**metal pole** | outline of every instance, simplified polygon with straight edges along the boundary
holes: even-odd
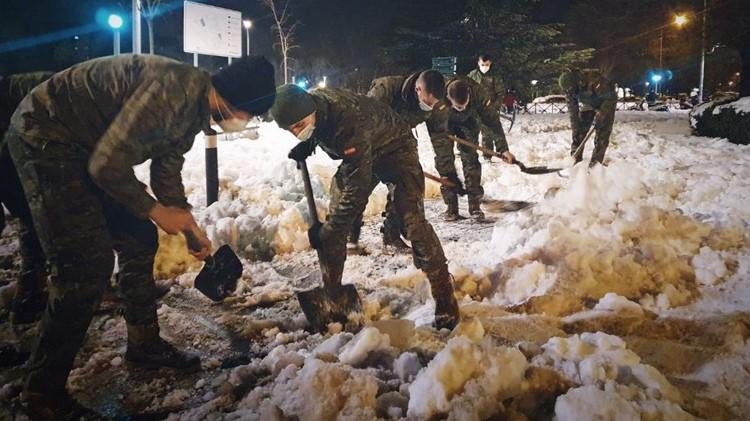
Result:
[[[704,5],[702,21],[701,55],[700,69],[699,84],[699,89],[698,98],[699,102],[703,102],[704,94],[704,87],[705,65],[706,43],[706,22],[708,10],[707,7],[707,0],[704,0]]]
[[[199,54],[195,53],[193,55],[193,63],[194,67],[198,67],[198,55]]]
[[[249,56],[250,54],[250,32],[249,28],[246,28],[246,56]]]
[[[232,63],[232,57],[228,57],[228,64],[231,65]]]
[[[140,54],[142,50],[141,49],[141,7],[140,0],[132,0],[132,52],[135,54]]]
[[[113,47],[113,55],[117,56],[118,55],[120,54],[120,31],[118,30],[114,30]]]
[[[663,31],[663,27],[660,31],[660,37],[659,58],[659,70],[660,74],[663,67],[663,35],[664,37]],[[659,92],[659,82],[655,82],[655,91],[658,95]]]
[[[205,159],[206,181],[206,189],[207,207],[218,200],[219,181],[218,180],[218,164],[217,137],[215,134],[206,136]]]

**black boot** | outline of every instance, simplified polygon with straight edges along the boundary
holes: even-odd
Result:
[[[411,249],[402,239],[399,231],[397,230],[391,229],[385,226],[382,228],[383,238],[383,245],[386,247],[392,247],[399,251],[407,251]]]
[[[27,416],[33,420],[103,420],[107,418],[83,406],[73,399],[66,392],[51,396],[46,394],[24,391],[21,395],[21,403]]]
[[[195,369],[200,367],[200,360],[198,356],[180,351],[160,337],[158,324],[155,321],[153,324],[141,325],[127,325],[128,338],[128,342],[125,360],[130,363],[148,368],[158,368],[165,367],[179,369]]]
[[[452,222],[461,219],[459,212],[458,201],[458,197],[454,195],[450,196],[444,197],[444,200],[447,206],[447,208],[443,216],[444,220],[447,222]]]
[[[452,280],[452,276],[448,271],[447,266],[435,274],[429,277],[433,298],[436,304],[435,313],[435,326],[438,330],[443,329],[453,330],[460,320],[460,314],[456,298],[455,298]]]
[[[469,208],[469,213],[472,218],[478,221],[483,221],[485,217],[480,205],[482,199],[476,198],[470,198],[468,206]]]
[[[47,304],[47,293],[44,289],[36,288],[25,289],[23,285],[18,285],[11,307],[11,312],[10,317],[11,323],[15,325],[32,323],[40,320],[42,313],[45,309]],[[22,279],[21,284],[29,285],[29,281]],[[29,274],[23,276],[38,276],[35,274]]]

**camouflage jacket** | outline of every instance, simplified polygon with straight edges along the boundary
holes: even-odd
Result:
[[[2,136],[7,130],[10,123],[11,116],[19,104],[28,93],[35,87],[51,77],[54,73],[41,71],[39,72],[27,73],[10,75],[5,77],[0,77],[0,142],[2,142]]]
[[[502,110],[502,102],[501,98],[497,98],[489,91],[482,86],[470,79],[459,77],[448,81],[447,85],[456,80],[463,80],[469,83],[470,91],[469,103],[464,111],[460,112],[451,107],[449,119],[449,130],[453,135],[463,127],[472,126],[478,127],[480,123],[493,132],[504,147],[499,152],[509,151],[503,128],[500,119],[500,113]]]
[[[348,232],[355,217],[356,204],[369,196],[373,175],[373,166],[376,161],[390,153],[404,147],[416,147],[409,128],[395,112],[377,100],[340,89],[323,88],[311,91],[316,107],[316,127],[310,142],[320,147],[333,159],[342,161],[337,174],[344,179],[344,185],[337,208],[331,209],[323,230]]]
[[[191,148],[196,134],[202,130],[210,132],[208,94],[211,84],[209,74],[192,66],[162,57],[149,55],[123,55],[96,59],[81,63],[57,74],[33,90],[21,103],[12,118],[10,129],[31,145],[40,148],[47,142],[59,142],[81,150],[88,159],[88,169],[93,181],[114,199],[139,217],[145,218],[156,202],[146,191],[145,186],[136,179],[133,167],[150,159],[150,186],[159,203],[169,206],[188,207],[181,176],[185,153]]]
[[[447,124],[449,107],[446,101],[441,101],[430,111],[422,111],[416,94],[415,87],[419,72],[406,76],[384,76],[373,80],[367,96],[378,100],[386,104],[398,114],[412,128],[425,121],[431,138],[445,138],[447,134]]]
[[[468,73],[467,77],[476,82],[487,90],[492,97],[493,95],[493,100],[500,100],[504,95],[504,89],[503,84],[499,75],[495,70],[494,64],[487,73],[482,73],[478,68],[473,70]]]

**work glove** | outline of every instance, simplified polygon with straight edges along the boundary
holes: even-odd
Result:
[[[451,189],[457,194],[461,196],[463,196],[467,194],[467,192],[464,187],[463,183],[461,181],[458,177],[456,173],[450,173],[446,175],[447,180],[456,186]]]
[[[312,142],[308,140],[300,142],[291,149],[288,155],[289,158],[298,162],[303,161],[314,153],[316,145]]]
[[[322,247],[322,242],[320,236],[320,231],[323,225],[317,221],[308,229],[308,236],[309,242],[312,248],[317,250]]]

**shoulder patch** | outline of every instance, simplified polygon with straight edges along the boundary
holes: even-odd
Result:
[[[444,109],[448,106],[444,104],[443,104],[439,107],[439,111],[445,110]]]
[[[351,156],[357,153],[356,147],[352,147],[350,148],[349,148],[344,151],[344,155],[347,156]]]
[[[492,100],[491,99],[487,101],[485,105],[485,106],[489,106],[491,104]]]

